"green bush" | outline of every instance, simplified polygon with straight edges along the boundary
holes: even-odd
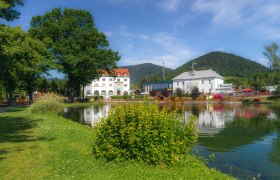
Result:
[[[62,101],[63,103],[63,99],[62,97],[52,93],[48,93],[50,94],[46,94],[39,97],[28,109],[31,113],[35,114],[50,113],[58,113],[62,111],[63,110],[63,106]]]
[[[144,99],[144,95],[134,95],[134,99]]]
[[[165,109],[159,110],[158,106],[154,103],[143,102],[145,103],[133,103],[116,106],[114,110],[110,112],[108,117],[103,119],[100,123],[95,125],[96,137],[94,147],[94,153],[96,157],[105,157],[108,161],[113,160],[121,161],[126,160],[135,160],[153,164],[164,164],[168,165],[173,164],[180,160],[181,156],[182,155],[189,152],[197,140],[197,131],[195,125],[196,117],[190,117],[189,123],[183,123],[182,118],[181,118],[173,112],[169,112]]]

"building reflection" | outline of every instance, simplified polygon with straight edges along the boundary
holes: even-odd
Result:
[[[111,108],[111,104],[106,104],[102,106],[97,107],[99,106],[88,107],[84,108],[84,123],[92,127],[96,123],[100,122],[100,121],[103,117],[107,117]]]

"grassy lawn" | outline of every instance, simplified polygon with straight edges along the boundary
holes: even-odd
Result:
[[[86,126],[67,120],[62,117],[51,115],[32,115],[25,111],[25,108],[15,108],[8,112],[4,113],[0,115],[0,179],[41,179],[45,178],[52,179],[86,179],[229,179],[232,178],[212,169],[207,168],[203,163],[193,156],[189,156],[177,165],[169,168],[157,167],[130,162],[117,163],[115,162],[106,162],[101,159],[96,160],[92,155],[92,151],[94,131]]]

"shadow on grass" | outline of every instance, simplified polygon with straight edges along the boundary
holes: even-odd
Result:
[[[2,143],[10,143],[14,144],[26,142],[45,141],[49,141],[53,140],[53,138],[49,138],[37,135],[34,130],[41,121],[44,121],[41,119],[33,119],[26,117],[22,116],[18,116],[14,115],[16,116],[0,116],[0,147]],[[3,149],[0,149],[0,161],[4,159],[4,154],[9,153],[7,150],[2,148]],[[13,149],[13,150],[20,151],[24,149],[24,144],[22,147],[17,149]],[[14,113],[17,109],[13,109]]]
[[[25,131],[36,127],[36,124],[42,120],[32,120],[26,117],[17,117],[3,116],[5,117],[0,117],[0,143],[5,142],[17,142],[34,141],[39,140],[35,138],[37,137],[33,137],[28,134],[30,133]]]
[[[5,154],[9,152],[5,150],[1,150],[0,148],[0,161],[4,160],[6,158],[2,156]]]
[[[21,111],[27,107],[28,106],[11,106],[6,108],[10,108],[6,111],[9,112],[17,112]]]

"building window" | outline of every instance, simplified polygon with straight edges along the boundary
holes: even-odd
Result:
[[[127,84],[124,84],[124,87],[127,87]]]
[[[95,83],[94,86],[97,87],[98,87],[98,83]]]
[[[126,91],[124,91],[124,95],[128,95],[128,92]]]
[[[120,76],[122,74],[118,73],[117,72],[117,76]]]
[[[105,81],[105,78],[102,78],[102,81]]]
[[[179,86],[179,82],[177,82],[177,86]]]
[[[90,94],[90,90],[87,90],[86,94],[87,93],[88,96]]]
[[[109,95],[113,95],[113,91],[111,89],[109,92]]]
[[[112,87],[112,84],[109,84],[109,87]]]
[[[95,96],[98,96],[99,95],[99,91],[97,90],[95,90],[94,93]]]
[[[211,80],[209,80],[209,84],[211,84]]]
[[[118,83],[120,80],[121,79],[117,79]]]
[[[106,91],[104,90],[102,90],[101,93],[102,96],[105,96],[106,95]]]
[[[123,76],[127,76],[127,73],[123,73]]]
[[[112,81],[112,78],[109,78],[109,81]]]
[[[204,84],[204,80],[202,80],[202,84]]]
[[[124,80],[125,81],[127,81],[126,77]]]
[[[103,82],[102,87],[105,87],[105,83],[104,84]]]

